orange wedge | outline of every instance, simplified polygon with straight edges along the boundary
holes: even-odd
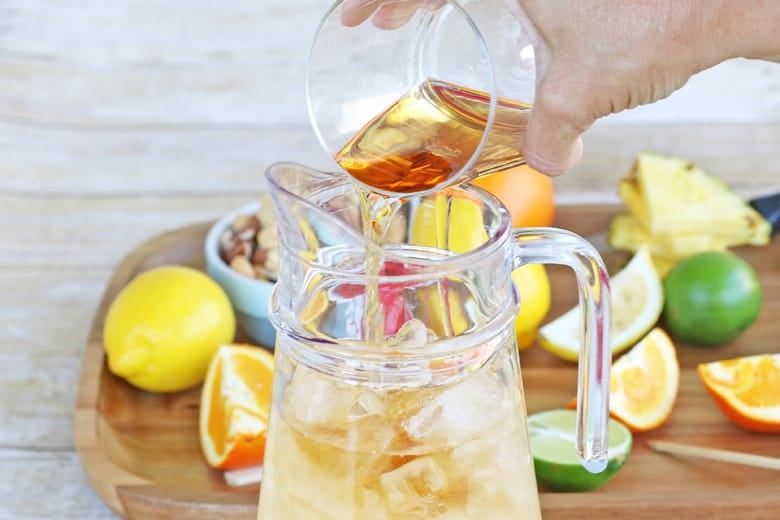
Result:
[[[661,329],[656,327],[613,364],[611,372],[610,397],[610,414],[622,422],[633,432],[647,431],[661,426],[671,414],[679,389],[680,370],[675,347],[667,334]]]
[[[610,399],[610,415],[624,424],[634,433],[651,430],[661,426],[671,414],[679,389],[680,370],[676,355],[676,350],[668,335],[662,329],[655,327],[629,351],[613,363],[611,370]],[[577,407],[576,397],[567,403],[566,408],[573,409]]]
[[[242,468],[261,464],[263,460],[272,389],[273,367],[274,363],[273,354],[261,348],[247,345],[222,345],[211,360],[201,394],[199,425],[201,447],[207,463],[214,468],[226,470]]]
[[[732,422],[741,427],[751,431],[780,433],[780,354],[769,354],[743,357],[698,365],[698,374],[719,407]]]

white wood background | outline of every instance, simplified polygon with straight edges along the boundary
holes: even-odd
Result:
[[[0,465],[0,519],[33,518],[113,518],[85,481],[74,447],[72,419],[82,351],[91,319],[112,269],[135,245],[166,229],[213,218],[255,197],[263,187],[262,170],[274,160],[295,160],[315,166],[329,165],[309,129],[303,102],[303,57],[312,32],[327,0],[0,0]],[[615,185],[639,150],[650,149],[689,157],[726,180],[745,196],[780,190],[780,66],[737,59],[701,75],[667,101],[604,120],[586,136],[586,156],[576,170],[555,181],[559,203],[616,201]]]

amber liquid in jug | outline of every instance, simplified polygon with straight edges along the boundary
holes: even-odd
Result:
[[[407,93],[364,127],[338,152],[335,158],[339,165],[358,181],[379,191],[403,194],[430,190],[445,183],[465,166],[477,149],[484,133],[490,106],[490,96],[486,93],[444,81],[429,79]],[[523,164],[522,146],[531,104],[498,97],[494,121],[488,138],[468,177],[474,177]]]

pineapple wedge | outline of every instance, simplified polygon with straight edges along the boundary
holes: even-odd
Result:
[[[741,244],[764,245],[770,242],[772,225],[721,181],[711,176],[691,162],[683,159],[644,151],[638,157],[627,177],[620,182],[618,190],[630,211],[647,231],[653,235],[658,233],[674,235],[708,235],[721,247]]]
[[[722,250],[741,244],[740,238],[703,233],[650,233],[635,216],[627,214],[614,216],[609,229],[609,242],[612,247],[637,252],[643,245],[647,245],[652,256],[672,258],[682,258],[705,251]]]
[[[642,247],[646,247],[651,257],[653,265],[660,278],[664,278],[677,261],[688,256],[705,251],[727,249],[726,245],[709,235],[703,234],[652,234],[644,228],[637,218],[629,214],[614,216],[609,228],[608,239],[611,246],[615,248],[638,252]]]

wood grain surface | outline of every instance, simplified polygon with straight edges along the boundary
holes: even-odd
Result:
[[[171,395],[156,395],[135,389],[107,371],[102,341],[103,315],[116,294],[135,274],[156,265],[174,263],[203,268],[202,244],[208,225],[197,225],[166,233],[137,248],[122,262],[112,276],[94,320],[85,351],[76,415],[76,445],[89,479],[107,505],[128,518],[177,518],[210,519],[229,514],[231,518],[255,518],[258,485],[232,489],[225,485],[221,473],[209,469],[203,461],[198,440],[199,388]],[[776,436],[750,434],[733,426],[715,405],[694,371],[697,364],[708,360],[769,352],[780,335],[780,325],[775,318],[780,312],[780,241],[776,240],[768,247],[737,250],[757,269],[764,291],[764,306],[756,324],[733,343],[713,350],[676,343],[681,369],[681,388],[672,416],[659,430],[636,435],[628,465],[611,481],[597,492],[560,494],[541,490],[543,514],[546,519],[584,519],[667,518],[673,517],[719,519],[735,518],[766,518],[780,507],[780,472],[707,461],[676,458],[649,450],[649,440],[671,440],[722,449],[736,449],[762,455],[780,456],[780,445]],[[576,365],[561,361],[536,345],[520,355],[528,413],[564,407],[576,393]],[[587,236],[603,229],[620,206],[566,206],[557,213],[556,225]],[[573,274],[562,268],[550,268],[553,297],[548,321],[575,304],[577,295]],[[627,260],[628,254],[614,251],[603,254],[609,270],[614,274]]]
[[[328,0],[111,0],[0,0],[0,461],[0,519],[115,519],[89,485],[76,455],[73,413],[86,337],[106,284],[122,258],[144,241],[163,231],[209,220],[256,198],[263,188],[262,170],[274,160],[295,160],[317,167],[331,164],[319,148],[306,119],[303,94],[303,60],[310,36]],[[585,136],[586,154],[577,169],[555,180],[559,204],[616,202],[615,185],[639,150],[649,149],[678,154],[695,160],[748,196],[780,190],[780,66],[736,60],[701,75],[667,101],[598,124]]]

